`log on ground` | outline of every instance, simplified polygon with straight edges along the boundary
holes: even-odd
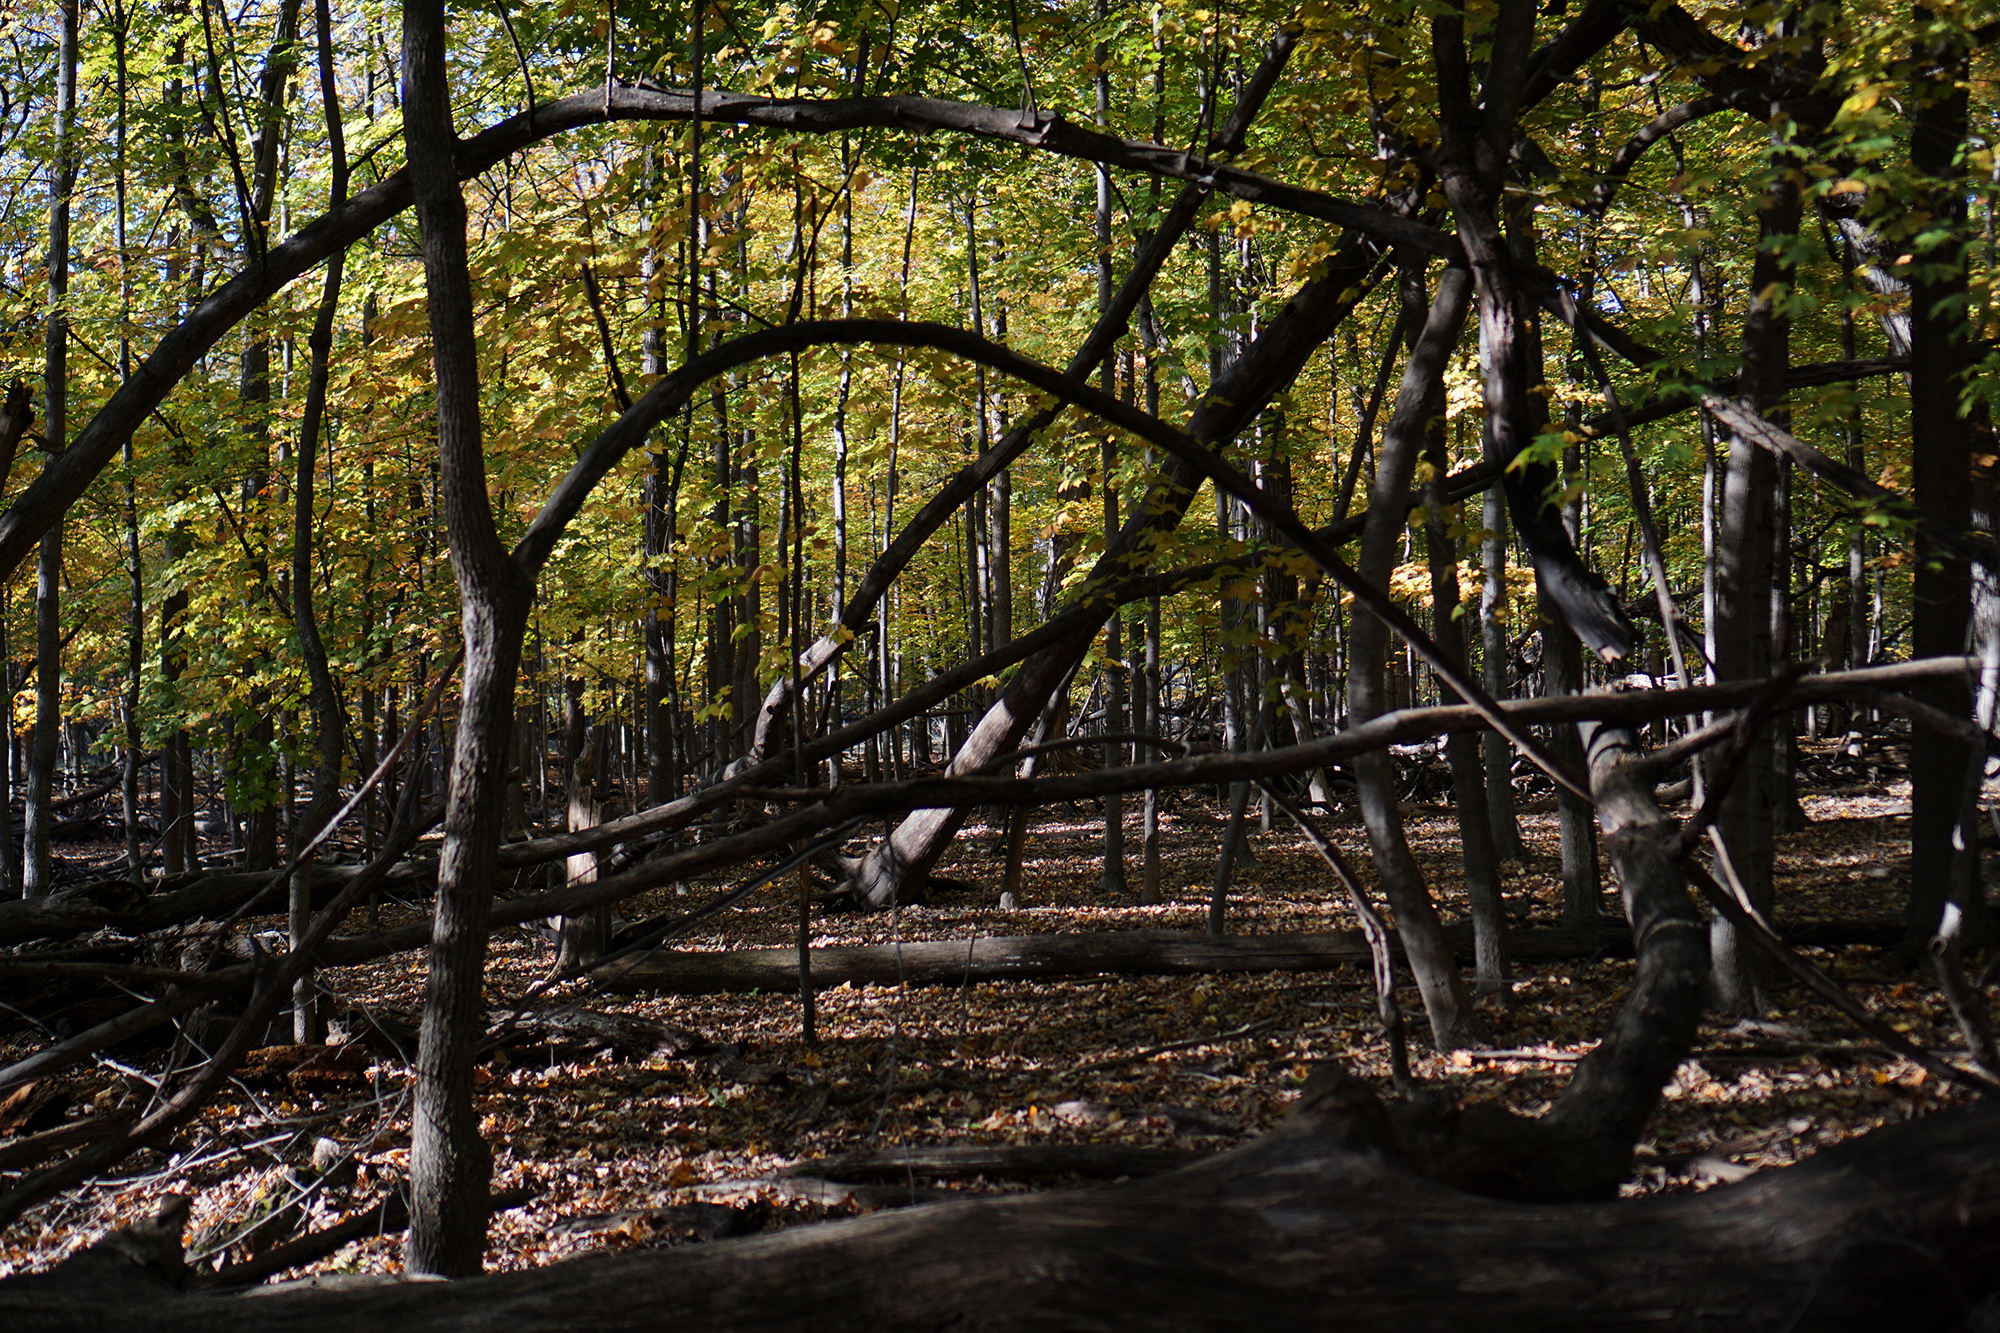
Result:
[[[1883,1129],[1788,1168],[1700,1194],[1568,1205],[1513,1203],[1470,1195],[1413,1175],[1384,1154],[1347,1147],[1336,1123],[1307,1111],[1257,1142],[1183,1170],[1119,1186],[921,1208],[699,1246],[599,1256],[536,1270],[451,1282],[391,1283],[362,1289],[273,1291],[250,1299],[183,1294],[131,1262],[129,1280],[108,1280],[105,1246],[75,1279],[65,1269],[0,1283],[0,1326],[26,1333],[144,1327],[157,1333],[343,1333],[355,1327],[530,1332],[573,1329],[582,1310],[594,1330],[867,1330],[899,1328],[1127,1330],[1304,1326],[1410,1330],[1943,1329],[1960,1327],[2000,1289],[2000,1109],[1982,1105]]]
[[[266,915],[285,911],[286,885],[273,872],[218,872],[186,874],[148,881],[143,891],[123,879],[98,880],[42,898],[0,901],[0,948],[38,940],[74,936],[108,928],[134,936],[199,920],[218,920],[230,915],[261,893],[255,911]],[[314,906],[324,906],[360,871],[357,866],[315,865],[311,870]],[[404,868],[384,886],[404,887],[430,873],[428,867],[414,865]]]
[[[866,946],[830,946],[810,950],[811,975],[816,986],[973,983],[1082,978],[1100,975],[1169,975],[1241,972],[1301,972],[1370,965],[1368,945],[1360,932],[1284,933],[1216,937],[1202,932],[1141,930],[1118,932],[979,937]],[[798,950],[789,948],[716,951],[661,950],[599,966],[591,975],[597,986],[610,992],[690,994],[797,990]],[[1631,955],[1631,934],[1622,924],[1590,929],[1534,929],[1509,932],[1509,951],[1515,960],[1533,962]],[[1799,943],[1894,943],[1902,928],[1894,923],[1802,923],[1796,936]],[[1469,922],[1447,927],[1446,937],[1463,963],[1473,959],[1473,940]]]

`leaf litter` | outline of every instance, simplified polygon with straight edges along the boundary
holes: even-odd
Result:
[[[493,1216],[487,1269],[531,1268],[590,1251],[696,1243],[912,1202],[1094,1183],[1079,1175],[1007,1175],[913,1166],[885,1185],[815,1178],[811,1163],[925,1147],[1104,1145],[1144,1150],[1223,1151],[1286,1116],[1313,1061],[1337,1059],[1386,1090],[1389,1062],[1365,968],[1326,971],[923,986],[836,986],[817,994],[818,1042],[803,1043],[797,994],[611,997],[569,981],[544,998],[700,1033],[705,1052],[629,1059],[499,1051],[480,1069],[476,1103],[493,1156],[493,1191],[529,1197]],[[368,1039],[365,1059],[340,1050],[256,1062],[165,1150],[135,1154],[112,1175],[32,1209],[0,1244],[0,1273],[44,1267],[115,1227],[152,1215],[171,1192],[192,1194],[188,1254],[211,1265],[237,1261],[370,1208],[407,1176],[411,1045],[383,1037],[421,1008],[420,954],[328,974],[348,1017],[330,1041]],[[1871,1046],[1839,1015],[1797,987],[1777,986],[1764,1019],[1707,1023],[1649,1126],[1627,1194],[1696,1190],[1795,1161],[1830,1143],[1964,1098],[1916,1065]],[[1162,907],[1108,904],[1100,892],[1102,823],[1081,812],[1040,811],[1025,857],[1018,906],[998,909],[998,829],[968,826],[939,874],[969,883],[929,905],[813,918],[815,946],[1149,928],[1205,929],[1219,823],[1206,807],[1188,804],[1162,819]],[[1509,1001],[1480,1000],[1489,1049],[1417,1055],[1414,1071],[1466,1100],[1492,1100],[1532,1115],[1553,1101],[1625,992],[1629,960],[1582,960],[1517,967]],[[1897,913],[1908,846],[1907,785],[1805,800],[1810,826],[1779,838],[1780,914],[1789,920],[1878,918]],[[1227,904],[1231,932],[1349,930],[1357,924],[1309,845],[1284,823],[1252,833],[1254,861],[1240,867]],[[1958,1035],[1929,984],[1885,971],[1870,948],[1806,950],[1919,1046],[1954,1052]],[[1523,924],[1555,925],[1562,905],[1553,813],[1523,813],[1528,862],[1504,867],[1509,908]],[[142,1106],[158,1074],[141,1058],[109,1058],[41,1093],[75,1116]],[[796,906],[769,894],[708,923],[676,948],[795,947]],[[1444,807],[1407,806],[1410,840],[1447,918],[1463,915],[1455,821]],[[548,976],[551,946],[524,930],[496,936],[488,965],[489,1006],[502,1010]],[[293,1273],[399,1271],[400,1235],[369,1236]],[[667,889],[626,906],[634,916],[684,907],[719,885],[690,884],[684,899]],[[1358,819],[1335,815],[1327,826],[1365,864]],[[1421,1038],[1421,1005],[1405,974],[1398,998]],[[32,1034],[15,1032],[0,1055],[11,1061],[31,1051]],[[418,915],[387,904],[383,925]]]

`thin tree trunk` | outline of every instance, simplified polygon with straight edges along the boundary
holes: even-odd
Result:
[[[1451,773],[1468,902],[1476,933],[1476,986],[1481,994],[1507,994],[1509,965],[1506,948],[1501,884],[1485,790],[1485,772],[1478,738],[1469,733],[1453,733],[1444,746]],[[1449,471],[1442,417],[1431,422],[1426,453],[1430,468],[1423,490],[1427,501],[1425,526],[1434,610],[1433,635],[1446,655],[1463,670],[1467,661],[1455,541],[1438,483]],[[1457,694],[1441,684],[1442,702],[1459,702]]]
[[[121,485],[121,514],[128,597],[125,679],[121,705],[122,742],[121,808],[128,872],[136,885],[144,881],[144,850],[140,827],[140,709],[145,645],[144,582],[136,499],[136,483],[128,476]],[[115,134],[116,170],[115,244],[119,267],[120,336],[117,343],[120,384],[130,379],[132,366],[129,333],[133,295],[128,235],[129,207],[127,168],[129,93],[127,54],[130,18],[121,0],[112,6],[117,107]],[[129,437],[121,447],[121,460],[130,474],[134,451]],[[0,650],[0,664],[6,661],[4,650]],[[0,790],[0,804],[9,798]],[[0,847],[12,842],[7,836]]]
[[[502,824],[514,690],[531,599],[531,580],[499,540],[488,494],[482,447],[475,331],[467,262],[466,215],[456,172],[442,0],[406,0],[403,10],[404,132],[423,252],[438,406],[440,489],[461,604],[465,657],[415,1081],[410,1158],[411,1227],[405,1261],[413,1272],[460,1276],[479,1271],[485,1244],[490,1159],[472,1103],[474,1046],[484,1029],[483,984],[487,929]]]
[[[61,0],[57,63],[56,152],[51,174],[47,291],[49,303],[45,345],[45,437],[47,450],[52,460],[67,448],[67,358],[69,327],[67,308],[70,238],[70,197],[75,187],[79,3],[75,0]],[[41,539],[36,582],[37,666],[35,720],[25,786],[25,840],[22,883],[24,897],[36,897],[52,891],[49,831],[61,718],[61,655],[60,591],[64,525],[58,519]]]
[[[295,461],[292,547],[290,579],[294,628],[307,669],[317,751],[311,803],[292,834],[294,857],[319,834],[338,808],[343,757],[347,747],[347,726],[314,606],[314,577],[316,465],[325,416],[332,343],[344,272],[343,251],[329,260],[313,329],[309,338],[309,372]],[[348,169],[335,73],[330,0],[316,0],[319,82],[332,159],[331,202],[337,206],[347,195]],[[310,969],[297,980],[294,998],[294,1041],[315,1044],[322,1036],[315,1004],[316,984]],[[296,867],[290,889],[289,926],[293,947],[300,947],[312,920],[309,858]]]
[[[1505,498],[1499,486],[1486,491],[1482,504],[1482,582],[1480,614],[1482,684],[1490,698],[1508,698],[1509,639],[1502,613],[1507,599],[1504,580],[1508,551]],[[1512,751],[1505,738],[1490,729],[1481,736],[1484,765],[1485,797],[1496,854],[1500,859],[1520,863],[1525,859],[1512,783]]]
[[[1715,557],[1715,667],[1722,680],[1761,680],[1773,670],[1771,595],[1776,467],[1771,453],[1735,435],[1728,442],[1721,477]],[[1740,382],[1745,403],[1760,414],[1771,415],[1783,401],[1791,322],[1782,305],[1794,271],[1784,258],[1799,224],[1802,204],[1788,169],[1774,164],[1759,207],[1760,231],[1742,337],[1744,369]],[[1771,726],[1766,719],[1759,726],[1724,800],[1715,829],[1725,883],[1732,878],[1749,903],[1767,914],[1772,906],[1774,763]],[[1725,918],[1711,922],[1711,952],[1717,1004],[1726,1012],[1738,1015],[1758,1014],[1764,1005],[1747,943]]]
[[[1445,268],[1407,359],[1392,418],[1383,434],[1370,487],[1367,517],[1355,570],[1376,587],[1387,587],[1407,529],[1406,496],[1432,420],[1444,410],[1443,370],[1457,344],[1474,288],[1465,268]],[[1433,901],[1408,846],[1396,794],[1393,762],[1385,750],[1358,756],[1353,763],[1362,815],[1377,872],[1396,918],[1438,1050],[1451,1051],[1476,1040],[1476,1023],[1469,995],[1442,933]],[[1388,626],[1374,616],[1356,613],[1349,635],[1348,723],[1350,727],[1390,710],[1382,668],[1389,645]],[[1406,274],[1405,310],[1421,301],[1420,277]],[[1406,314],[1405,328],[1420,327]]]
[[[603,821],[604,803],[602,787],[606,763],[607,727],[601,724],[588,727],[582,751],[575,756],[567,792],[567,830],[575,833],[595,827]],[[604,954],[609,942],[610,909],[603,907],[559,919],[557,967],[565,971],[586,966]],[[598,853],[584,852],[570,855],[566,862],[566,883],[571,887],[596,881],[599,868]]]
[[[1925,197],[1916,205],[1930,214],[1926,230],[1943,233],[1915,256],[1910,282],[1912,497],[1926,516],[1954,531],[1970,522],[1972,423],[1961,400],[1972,368],[1965,245],[1966,204],[1956,161],[1969,127],[1964,52],[1945,45],[1918,50],[1924,87],[1917,91],[1910,150],[1912,168],[1925,179]],[[1900,953],[1913,963],[1938,930],[1945,903],[1954,897],[1969,904],[1982,896],[1963,884],[1954,893],[1953,874],[1970,872],[1974,859],[1954,856],[1953,844],[1961,839],[1961,802],[1967,757],[1963,743],[1913,727],[1910,751],[1911,797],[1909,934]],[[1957,654],[1966,651],[1971,585],[1967,565],[1917,536],[1912,589],[1912,653]],[[1926,687],[1917,697],[1958,717],[1969,716],[1970,698],[1962,681]],[[1916,20],[1927,28],[1942,27],[1919,6]]]
[[[1123,797],[1115,794],[1104,799],[1103,861],[1099,889],[1108,898],[1123,899],[1129,892],[1126,878]],[[1100,164],[1096,171],[1097,308],[1100,320],[1108,316],[1114,296],[1111,256],[1111,182],[1108,168]],[[1106,735],[1130,731],[1125,714],[1125,685],[1122,673],[1122,618],[1115,611],[1107,620],[1105,650],[1106,684],[1103,730]],[[1100,466],[1104,537],[1107,548],[1114,542],[1121,524],[1116,480],[1116,448],[1110,431],[1101,435]],[[1096,49],[1094,78],[1095,122],[1101,129],[1107,126],[1110,108],[1109,47],[1101,42]],[[1116,394],[1116,357],[1107,356],[1102,367],[1102,386],[1107,393]],[[1122,764],[1121,746],[1107,739],[1101,757],[1107,770]],[[1096,11],[1099,24],[1106,22],[1108,0],[1097,0]]]

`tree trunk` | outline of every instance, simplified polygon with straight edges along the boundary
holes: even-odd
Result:
[[[1766,678],[1774,667],[1772,636],[1772,566],[1776,465],[1771,453],[1734,432],[1727,445],[1718,506],[1715,569],[1715,667],[1721,679],[1748,680]],[[1775,164],[1759,205],[1760,232],[1742,338],[1744,369],[1740,382],[1744,403],[1763,415],[1783,401],[1791,322],[1783,304],[1794,270],[1784,257],[1800,222],[1801,207],[1796,184]],[[1761,720],[1728,791],[1715,827],[1727,861],[1718,868],[1735,879],[1750,902],[1768,915],[1772,906],[1774,727]],[[1746,944],[1730,923],[1719,917],[1713,922],[1711,944],[1717,1003],[1728,1013],[1753,1016],[1764,1006]],[[1709,768],[1705,776],[1711,784],[1723,776]]]
[[[972,940],[905,941],[899,945],[820,947],[810,953],[814,985],[946,985],[1119,975],[1185,975],[1248,972],[1319,971],[1370,964],[1369,944],[1361,932],[1283,933],[1226,936],[1194,931],[1141,930],[1082,934],[982,936]],[[798,952],[793,947],[712,951],[654,950],[641,958],[606,964],[592,972],[595,984],[617,993],[782,993],[798,987]],[[1633,941],[1624,926],[1512,932],[1507,945],[1514,956],[1531,961],[1630,955]],[[1472,961],[1477,952],[1472,930],[1463,923],[1441,929],[1437,938],[1446,956]],[[1858,929],[1837,934],[1882,939],[1882,929]],[[1390,936],[1399,954],[1407,957],[1408,938],[1401,933]],[[1831,940],[1835,931],[1814,938]]]
[[[1922,205],[1931,216],[1910,270],[1911,394],[1910,418],[1912,498],[1926,516],[1955,530],[1970,522],[1972,427],[1963,399],[1972,367],[1965,246],[1966,206],[1957,157],[1966,139],[1968,110],[1964,52],[1947,46],[1919,50],[1924,69],[1911,136],[1911,165],[1928,187]],[[1961,840],[1962,776],[1969,756],[1962,743],[1917,727],[1910,738],[1911,836],[1909,936],[1900,953],[1915,962],[1936,933],[1948,898],[1969,902],[1978,895],[1952,885],[1952,875],[1971,870],[1973,858],[1954,857],[1954,844]],[[1912,590],[1912,652],[1965,652],[1971,585],[1968,566],[1917,535]],[[1941,681],[1925,688],[1920,700],[1958,716],[1969,716],[1971,702],[1963,681]]]
[[[606,728],[601,725],[589,727],[581,753],[574,758],[567,795],[567,829],[573,833],[593,828],[602,822],[604,808],[601,789],[605,764]],[[558,967],[564,970],[586,966],[606,951],[609,933],[609,907],[601,907],[578,915],[559,918]],[[595,882],[599,869],[597,852],[585,851],[567,857],[566,883],[571,886]]]
[[[1509,992],[1501,882],[1488,805],[1479,738],[1469,733],[1453,733],[1445,747],[1452,780],[1468,902],[1478,941],[1475,981],[1481,994],[1505,994]],[[1438,417],[1429,430],[1426,457],[1431,469],[1422,489],[1426,499],[1425,531],[1432,589],[1433,635],[1446,655],[1463,671],[1467,665],[1466,639],[1458,577],[1457,549],[1439,484],[1449,469],[1442,417]],[[1462,702],[1449,686],[1439,685],[1442,703]]]
[[[1460,335],[1472,294],[1472,280],[1464,268],[1446,268],[1421,325],[1414,312],[1421,307],[1421,282],[1415,273],[1406,274],[1405,329],[1421,329],[1413,343],[1390,422],[1384,431],[1369,492],[1368,512],[1356,569],[1361,578],[1386,589],[1408,526],[1406,496],[1433,420],[1444,411],[1443,373]],[[1353,760],[1362,814],[1377,872],[1399,926],[1408,941],[1412,966],[1438,1051],[1450,1051],[1476,1040],[1476,1022],[1464,982],[1441,937],[1436,909],[1409,847],[1397,802],[1393,763],[1387,751],[1373,750]],[[1357,609],[1349,634],[1348,727],[1389,712],[1382,667],[1390,638],[1386,623]]]
[[[1556,794],[1564,924],[1574,927],[1594,923],[1602,917],[1602,876],[1598,852],[1596,815],[1591,803],[1563,789]],[[1561,618],[1561,609],[1548,599],[1540,597],[1542,694],[1551,698],[1582,694],[1584,684],[1580,643]],[[1583,756],[1573,728],[1559,725],[1548,729],[1549,749],[1564,761],[1579,762]]]
[[[416,1074],[410,1158],[411,1228],[405,1259],[411,1271],[456,1276],[478,1272],[484,1249],[490,1160],[472,1104],[473,1057],[483,1022],[483,967],[497,851],[503,830],[513,697],[531,597],[531,581],[499,540],[488,495],[481,438],[478,365],[466,247],[466,215],[455,164],[442,0],[405,0],[403,19],[405,137],[421,236],[437,389],[441,496],[459,590],[465,657]]]
[[[1225,376],[1222,385],[1189,424],[1190,433],[1207,443],[1232,438],[1321,346],[1329,329],[1364,295],[1375,255],[1371,245],[1346,245],[1327,261],[1327,273],[1309,282]],[[950,772],[970,771],[1015,748],[1053,691],[1066,678],[1097,636],[1097,621],[1025,661],[998,702],[985,714],[952,764]],[[963,821],[964,812],[942,809],[915,811],[867,855],[854,872],[853,886],[870,904],[887,905],[905,876],[927,874]],[[1093,571],[1093,582],[1115,571],[1126,574],[1132,553],[1178,523],[1193,496],[1198,474],[1175,459],[1164,468],[1164,479],[1152,488]]]
[[[1487,490],[1482,505],[1482,584],[1480,606],[1481,659],[1482,684],[1490,698],[1508,698],[1509,640],[1502,614],[1506,598],[1504,578],[1507,561],[1505,496],[1499,486]],[[1512,783],[1512,751],[1505,738],[1489,729],[1480,737],[1484,763],[1485,796],[1496,853],[1500,859],[1519,863],[1525,859]]]
[[[45,441],[52,462],[67,448],[70,202],[76,179],[77,87],[79,4],[74,0],[62,0],[57,58],[56,153],[51,170],[47,291],[50,309],[47,315],[45,349]],[[22,879],[23,897],[36,897],[52,891],[49,834],[61,715],[61,575],[63,540],[62,519],[56,519],[41,540],[36,585],[37,664],[34,726],[25,786],[25,834]]]

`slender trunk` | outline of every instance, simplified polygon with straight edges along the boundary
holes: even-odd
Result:
[[[1362,578],[1386,588],[1407,531],[1406,496],[1432,421],[1444,411],[1443,372],[1460,336],[1474,286],[1465,268],[1445,268],[1422,322],[1406,316],[1404,328],[1420,329],[1407,359],[1394,411],[1380,443],[1356,570]],[[1476,1040],[1476,1022],[1469,995],[1441,931],[1435,906],[1407,842],[1396,794],[1393,761],[1385,750],[1358,756],[1353,765],[1363,820],[1379,879],[1391,905],[1430,1022],[1434,1046],[1443,1052]],[[1389,646],[1388,627],[1376,617],[1357,613],[1350,630],[1348,689],[1349,727],[1391,710],[1383,669]],[[1421,275],[1405,273],[1405,309],[1422,303]]]
[[[122,738],[121,807],[128,871],[136,885],[144,880],[144,849],[140,826],[141,731],[139,718],[145,645],[144,589],[135,483],[130,477],[134,456],[129,437],[121,447],[121,459],[129,475],[121,485],[121,514],[128,597],[125,678],[121,707]],[[127,57],[130,17],[120,0],[113,7],[114,56],[117,106],[115,132],[116,174],[115,244],[119,275],[120,336],[118,340],[118,371],[121,385],[132,377],[131,341],[126,329],[130,324],[133,290],[128,239],[129,207],[127,168],[129,89]]]
[[[1963,403],[1974,356],[1969,341],[1965,193],[1957,183],[1957,157],[1966,138],[1968,118],[1964,52],[1948,47],[1919,50],[1923,70],[1911,140],[1911,165],[1925,179],[1925,196],[1918,205],[1930,214],[1910,278],[1912,495],[1919,509],[1949,532],[1970,522],[1972,424]],[[1951,882],[1954,873],[1970,873],[1974,858],[1953,856],[1954,843],[1963,839],[1961,801],[1967,758],[1964,743],[1922,727],[1911,728],[1911,867],[1908,932],[1901,954],[1913,962],[1937,932],[1946,901],[1954,897],[1969,904],[1981,896]],[[1912,588],[1912,653],[1942,655],[1966,652],[1971,583],[1967,566],[1917,537]],[[1957,717],[1969,716],[1971,702],[1962,680],[1927,687],[1916,697]],[[1920,7],[1916,20],[1927,27],[1938,26]]]
[[[319,833],[338,808],[343,757],[347,747],[347,724],[321,633],[314,601],[315,498],[319,444],[324,427],[334,329],[344,272],[344,253],[337,253],[328,262],[319,306],[308,342],[309,371],[295,460],[292,546],[290,578],[294,630],[308,673],[316,749],[312,800],[292,835],[294,856]],[[335,75],[330,0],[316,0],[319,82],[332,159],[331,201],[336,205],[346,197],[349,175]],[[294,947],[302,941],[312,919],[310,860],[301,860],[291,883],[289,924]],[[297,982],[293,1007],[295,1040],[304,1045],[318,1041],[322,1033],[315,1009],[315,982],[309,970]]]
[[[63,0],[59,5],[61,31],[57,56],[56,158],[51,171],[47,291],[49,305],[45,345],[45,440],[51,459],[67,448],[67,359],[69,324],[67,308],[70,240],[70,197],[75,187],[79,3]],[[36,586],[37,660],[35,718],[25,792],[25,839],[22,885],[25,898],[52,891],[49,833],[61,718],[61,655],[60,590],[63,538],[63,523],[58,519],[41,539]]]
[[[285,128],[285,106],[297,58],[298,18],[301,0],[284,0],[278,11],[271,46],[261,74],[241,228],[252,257],[267,251]],[[244,865],[249,870],[275,867],[280,834],[279,815],[284,794],[276,780],[277,738],[268,684],[262,683],[270,667],[267,659],[254,667],[259,680],[249,693],[250,716],[237,724],[244,728],[244,742],[237,752],[240,789],[245,792]],[[273,340],[265,330],[253,328],[243,354],[239,397],[246,410],[246,430],[256,459],[242,486],[244,527],[258,536],[251,570],[254,582],[268,585],[270,574],[265,561],[270,542],[264,492],[272,482],[265,470],[270,442]],[[301,644],[311,663],[311,647]]]
[[[1490,698],[1501,699],[1509,696],[1510,643],[1503,615],[1506,600],[1505,575],[1508,553],[1505,502],[1501,489],[1493,486],[1485,494],[1482,506],[1482,574],[1480,617],[1482,683]],[[1512,751],[1505,738],[1489,729],[1481,737],[1484,766],[1485,800],[1496,853],[1500,859],[1520,863],[1525,859],[1512,783]]]
[[[1111,220],[1112,209],[1110,172],[1100,163],[1096,172],[1097,311],[1101,320],[1109,313],[1114,297]],[[1103,859],[1099,888],[1108,897],[1121,900],[1128,894],[1123,823],[1124,801],[1121,794],[1105,797]],[[1106,687],[1103,729],[1106,736],[1130,730],[1125,715],[1125,684],[1122,672],[1122,619],[1115,611],[1107,621],[1105,647]],[[1108,430],[1101,436],[1100,467],[1104,539],[1107,547],[1114,541],[1121,523],[1115,474],[1117,458],[1114,438]],[[1096,125],[1106,127],[1110,110],[1109,47],[1101,43],[1096,49],[1094,83]],[[1115,395],[1117,357],[1106,357],[1102,369],[1102,388]],[[1107,770],[1124,762],[1120,745],[1107,740],[1101,757]],[[1097,0],[1098,23],[1106,22],[1107,0]]]
[[[1728,441],[1717,504],[1714,653],[1717,673],[1723,680],[1753,680],[1767,677],[1773,668],[1772,597],[1776,464],[1769,452],[1737,436]],[[1785,309],[1794,269],[1783,260],[1802,215],[1797,188],[1786,172],[1775,167],[1759,206],[1760,232],[1742,338],[1742,394],[1747,404],[1765,416],[1777,415],[1783,399],[1790,321]],[[1772,902],[1774,768],[1771,725],[1760,724],[1731,784],[1715,828],[1720,851],[1719,868],[1759,910],[1769,912]],[[1747,945],[1728,921],[1717,918],[1712,925],[1711,954],[1718,1005],[1727,1012],[1749,1016],[1764,1006]]]
[[[648,452],[642,498],[644,510],[643,551],[648,598],[643,621],[643,655],[641,709],[646,746],[648,803],[657,806],[679,795],[675,711],[671,705],[674,672],[673,627],[677,589],[671,553],[675,542],[673,523],[678,477],[672,473],[667,442],[656,435]],[[648,297],[649,315],[642,336],[642,371],[650,384],[668,370],[664,312],[665,292],[656,300]],[[641,258],[641,276],[648,294],[658,290],[661,255],[657,240],[649,242]],[[657,143],[647,146],[648,194],[658,192],[661,150]]]
[[[601,723],[588,727],[582,751],[573,757],[567,800],[567,830],[580,833],[603,822],[607,737],[608,728]],[[609,907],[604,907],[559,919],[557,967],[565,972],[587,966],[607,950],[609,933]],[[569,855],[566,861],[566,883],[572,887],[596,881],[600,864],[596,851]]]
[[[422,244],[436,381],[441,495],[460,598],[465,655],[415,1080],[410,1158],[411,1227],[405,1261],[413,1272],[460,1276],[478,1272],[484,1251],[490,1159],[472,1103],[474,1054],[483,1025],[484,960],[498,845],[502,834],[514,692],[531,599],[531,580],[499,540],[487,488],[479,409],[479,378],[466,238],[466,213],[456,174],[442,0],[406,0],[403,11],[404,133]]]
[[[1501,883],[1485,789],[1485,771],[1478,737],[1464,732],[1451,735],[1445,744],[1452,779],[1468,902],[1474,926],[1477,989],[1483,994],[1507,994],[1509,967],[1505,938]],[[1432,419],[1425,453],[1429,467],[1423,491],[1426,501],[1425,531],[1432,592],[1433,635],[1446,655],[1463,670],[1467,660],[1456,545],[1438,481],[1447,475],[1449,463],[1442,416]],[[1458,702],[1457,693],[1440,684],[1441,702]]]

